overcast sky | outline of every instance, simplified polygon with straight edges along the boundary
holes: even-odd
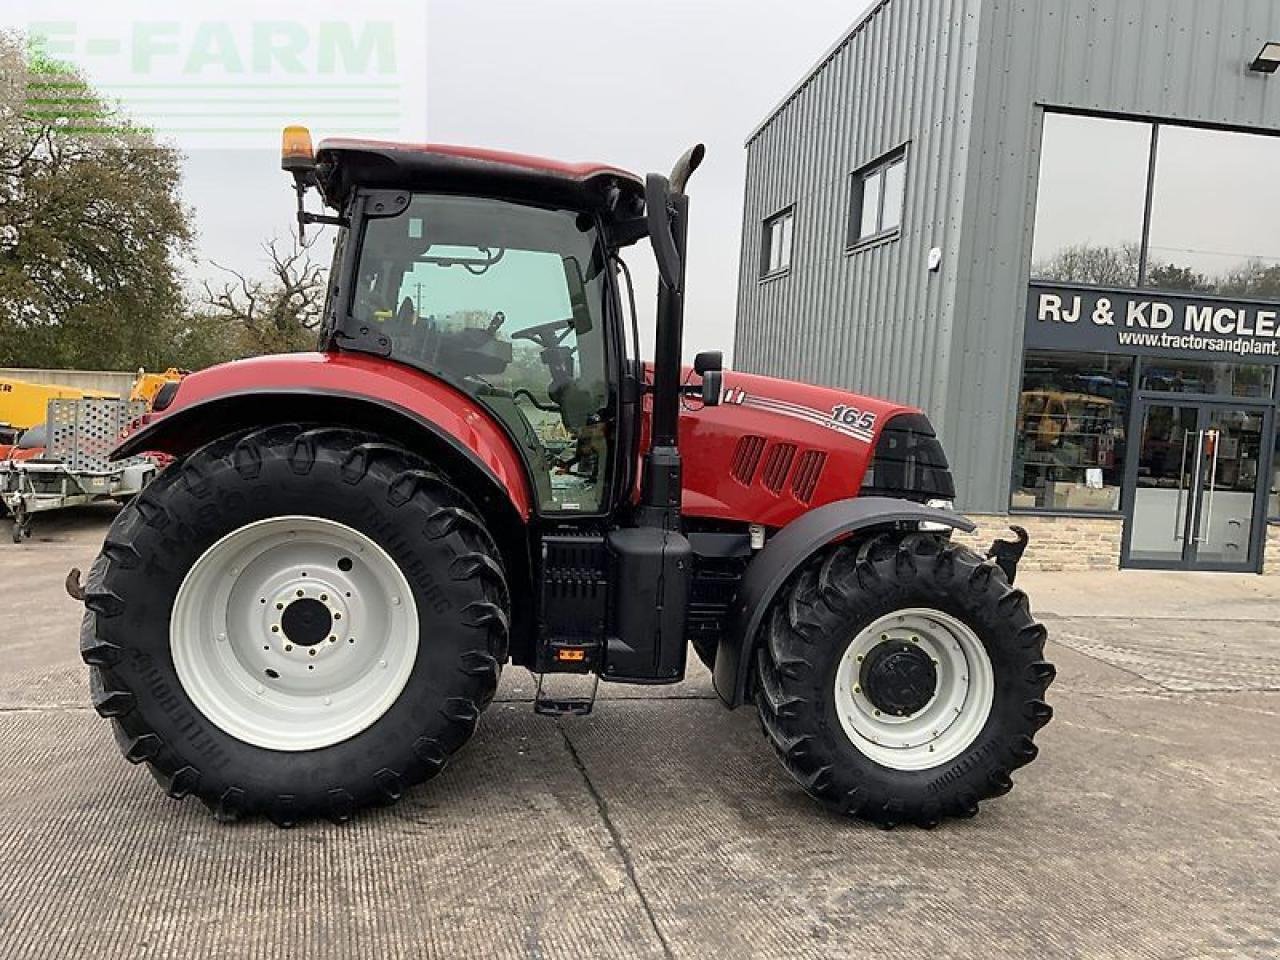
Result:
[[[426,21],[427,135],[434,141],[497,147],[573,160],[605,160],[639,172],[666,171],[684,147],[700,140],[708,145],[707,161],[690,186],[693,205],[686,355],[705,348],[732,348],[747,134],[864,9],[867,0],[809,0],[788,4],[760,0],[430,0]],[[286,177],[279,171],[276,139],[267,136],[262,150],[187,148],[185,192],[198,220],[200,257],[246,270],[260,266],[258,243],[274,234],[287,234],[294,202]],[[641,319],[652,316],[652,274],[646,245],[629,259],[638,272]],[[313,0],[307,7],[317,20],[350,16],[349,1]],[[344,131],[316,128],[316,138]]]

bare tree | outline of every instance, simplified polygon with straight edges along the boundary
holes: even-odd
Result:
[[[1140,256],[1140,247],[1137,243],[1113,246],[1084,244],[1063,247],[1055,251],[1052,256],[1033,265],[1033,274],[1037,277],[1067,283],[1084,283],[1108,286],[1129,287],[1137,285]]]
[[[310,259],[308,247],[300,243],[295,234],[287,250],[275,239],[263,245],[268,261],[267,277],[252,277],[231,268],[212,263],[230,278],[216,286],[206,281],[203,285],[202,305],[217,319],[235,325],[242,340],[240,352],[246,354],[289,352],[312,348],[321,319],[325,290],[325,269]]]

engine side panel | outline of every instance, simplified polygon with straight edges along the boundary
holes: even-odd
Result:
[[[883,426],[892,417],[905,413],[919,413],[915,408],[837,390],[735,372],[726,372],[721,405],[702,408],[699,401],[688,401],[679,426],[684,475],[684,512],[689,517],[746,522],[781,527],[814,508],[857,495]]]

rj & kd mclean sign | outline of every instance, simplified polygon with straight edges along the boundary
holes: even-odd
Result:
[[[1208,358],[1233,358],[1242,362],[1280,363],[1280,304],[1211,299],[1202,297],[1053,286],[1036,284],[1029,289],[1025,344],[1027,348]]]

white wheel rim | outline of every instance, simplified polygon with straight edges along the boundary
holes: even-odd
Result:
[[[844,732],[858,750],[877,763],[896,770],[924,770],[952,761],[975,741],[989,718],[994,698],[994,673],[989,655],[973,630],[956,618],[936,609],[915,608],[899,610],[875,620],[853,638],[842,655],[834,680],[835,707]],[[930,657],[938,680],[932,697],[924,706],[907,716],[892,716],[876,708],[861,686],[862,663],[881,643],[909,643]]]
[[[244,742],[273,750],[298,751],[322,748],[347,740],[372,725],[395,703],[407,683],[417,655],[419,628],[416,606],[408,581],[392,558],[368,536],[340,523],[315,517],[287,516],[254,522],[229,533],[202,554],[188,572],[177,593],[170,622],[170,646],[179,682],[198,710],[221,730]]]

